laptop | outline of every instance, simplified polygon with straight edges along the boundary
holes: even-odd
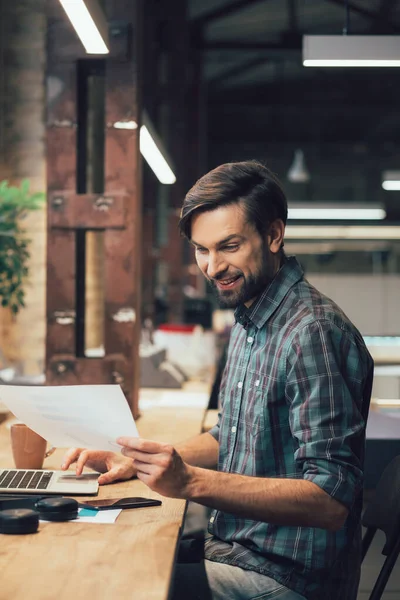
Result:
[[[48,470],[6,469],[0,469],[0,493],[21,494],[32,494],[79,495],[97,495],[99,486],[98,481],[99,473],[84,473],[79,476],[73,473],[69,473],[64,471]]]

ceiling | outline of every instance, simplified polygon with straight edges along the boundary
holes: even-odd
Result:
[[[397,140],[399,132],[398,103],[393,97],[400,87],[400,69],[355,69],[303,68],[301,58],[302,34],[341,34],[346,20],[345,0],[189,0],[191,22],[198,27],[198,44],[202,49],[205,80],[207,84],[210,108],[218,113],[229,112],[228,119],[241,112],[244,107],[252,106],[253,110],[240,119],[249,139],[254,140],[257,135],[262,139],[266,131],[279,139],[308,139],[310,120],[319,122],[311,127],[314,134],[322,135],[329,140],[357,140],[382,139]],[[396,0],[349,0],[349,34],[400,34],[400,2]],[[281,123],[274,117],[284,111],[285,128],[282,133]],[[260,123],[260,117],[269,109],[272,118]],[[257,122],[256,130],[249,130],[250,120]],[[367,115],[373,118],[366,131],[365,122]],[[384,109],[385,119],[378,119]],[[331,127],[332,117],[335,121],[335,128]],[[225,119],[220,126],[225,130]],[[238,130],[237,126],[231,129],[232,133]]]
[[[386,68],[305,68],[302,64],[302,34],[341,34],[346,24],[346,0],[188,0],[194,42],[201,49],[207,101],[208,145],[208,167],[227,161],[254,157],[265,160],[284,180],[296,148],[302,147],[313,182],[306,190],[289,184],[289,196],[302,200],[381,201],[386,203],[389,221],[400,221],[400,193],[381,190],[381,171],[400,168],[400,69]],[[348,34],[392,35],[400,32],[400,0],[348,0]]]

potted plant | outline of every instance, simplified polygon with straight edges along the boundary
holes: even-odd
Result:
[[[19,186],[12,186],[5,180],[0,182],[0,299],[2,307],[9,307],[14,315],[18,313],[19,309],[24,306],[24,284],[28,273],[29,241],[26,237],[22,222],[29,212],[41,208],[45,197],[44,193],[30,193],[28,180],[23,180]]]

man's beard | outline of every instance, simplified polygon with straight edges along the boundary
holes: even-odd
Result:
[[[264,255],[262,264],[259,270],[254,274],[245,277],[242,271],[237,271],[232,277],[240,276],[242,283],[237,289],[227,290],[220,290],[217,286],[215,280],[208,280],[214,293],[217,297],[222,308],[234,308],[253,299],[263,292],[273,279],[275,274],[273,273],[272,265]],[[227,274],[222,274],[218,279],[222,280],[227,278]]]

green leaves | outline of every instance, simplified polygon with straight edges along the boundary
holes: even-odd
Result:
[[[19,309],[24,306],[24,294],[23,285],[28,273],[28,266],[29,254],[28,249],[29,241],[24,234],[24,230],[21,226],[21,220],[31,211],[42,207],[45,197],[44,193],[29,193],[30,181],[26,179],[21,182],[20,186],[10,186],[6,180],[0,182],[0,301],[2,306],[11,308],[14,314],[18,313]]]

